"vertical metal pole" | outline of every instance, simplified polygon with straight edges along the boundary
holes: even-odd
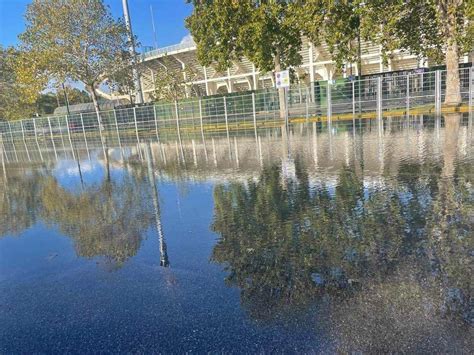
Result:
[[[176,116],[177,134],[181,151],[182,160],[184,161],[184,152],[183,150],[181,138],[180,131],[179,115],[178,104],[176,100],[175,101],[175,112]]]
[[[66,150],[64,141],[63,132],[61,130],[61,123],[59,117],[57,117],[57,120],[59,133],[61,140],[63,148],[64,153],[65,155]]]
[[[230,145],[230,138],[228,122],[228,116],[227,109],[226,98],[224,95],[223,99],[224,109],[224,115],[226,127],[226,131],[229,148],[229,156],[231,156]]]
[[[10,135],[12,142],[12,144],[15,156],[17,162],[19,161],[17,152],[16,147],[14,142],[14,138],[13,136],[10,122],[8,120],[7,124],[8,123]]]
[[[440,70],[436,70],[435,75],[435,111],[436,115],[440,115],[441,111],[441,72]]]
[[[122,4],[123,8],[125,22],[129,41],[129,51],[132,58],[132,74],[134,83],[134,87],[136,92],[136,103],[143,103],[144,101],[143,93],[141,85],[140,74],[136,67],[137,58],[136,60],[135,42],[130,19],[128,4],[128,0],[122,0]]]
[[[4,134],[0,133],[0,137],[2,141],[1,142],[2,146],[5,156],[6,163],[9,163],[10,161],[5,147],[3,135]]]
[[[355,82],[356,81],[352,80],[352,107],[353,121],[355,118]]]
[[[468,103],[469,107],[469,111],[470,113],[473,109],[473,97],[474,83],[473,85],[474,77],[474,67],[471,67],[469,70],[469,85],[468,83],[469,95],[468,97],[469,99]]]
[[[23,124],[23,120],[20,120],[20,123],[22,132],[22,136],[26,152],[28,160],[29,161],[31,161],[31,159],[28,148],[26,143],[24,129]]]
[[[2,150],[1,151],[1,157],[3,172],[5,185],[7,183],[7,179],[6,168],[4,158],[4,153],[6,157],[6,154],[3,142],[3,137],[1,133],[0,134],[0,141]]]
[[[409,74],[407,74],[406,79],[406,113],[407,117],[409,117],[410,103],[410,79]]]
[[[160,141],[158,127],[157,116],[156,111],[156,107],[157,106],[153,105],[154,121],[155,125],[155,129],[157,140]]]
[[[41,161],[43,162],[43,156],[40,147],[37,134],[36,123],[36,119],[34,118],[31,120],[33,121],[33,125],[35,138],[36,143],[40,156]]]
[[[58,160],[58,158],[56,148],[52,131],[51,122],[49,117],[47,117],[49,129],[50,131],[50,135],[53,147],[54,155],[55,153],[56,160]]]
[[[252,105],[253,117],[254,129],[255,137],[257,140],[257,129],[256,112],[256,106],[255,93],[252,93]]]
[[[123,150],[122,148],[120,135],[118,123],[117,116],[115,108],[113,109],[115,124],[116,130],[119,147],[121,155],[122,161],[123,159]]]
[[[380,120],[382,119],[382,78],[380,75],[377,79],[377,119]]]
[[[68,115],[65,116],[67,129],[68,135],[69,140],[72,151],[73,158],[74,160],[76,159],[74,149],[72,142],[71,134],[69,124]]]
[[[332,115],[332,109],[331,90],[331,84],[329,80],[327,82],[327,121],[328,125],[331,125]]]
[[[199,106],[199,115],[200,121],[201,135],[204,149],[206,161],[208,161],[207,149],[206,146],[204,134],[203,123],[202,105],[202,101],[200,98],[198,102]]]
[[[87,139],[85,130],[83,118],[83,114],[81,113],[80,112],[80,117],[81,121],[82,129],[85,142],[86,149],[88,156],[89,160],[91,160],[90,154],[89,152]]]
[[[138,130],[138,126],[136,114],[136,107],[133,107],[133,113],[135,128],[136,132],[137,144],[140,144],[140,142]]]
[[[306,119],[307,123],[309,119],[309,102],[308,102],[310,94],[310,90],[309,87],[306,87],[305,104],[305,111]]]

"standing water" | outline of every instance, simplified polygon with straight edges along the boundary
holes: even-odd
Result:
[[[133,353],[234,352],[330,353],[339,352],[386,352],[467,353],[473,350],[474,317],[472,296],[474,199],[474,169],[472,117],[453,115],[440,118],[422,116],[384,119],[383,123],[366,121],[323,125],[319,123],[292,125],[287,133],[284,127],[235,132],[229,136],[207,133],[196,139],[121,141],[119,146],[98,140],[69,148],[59,140],[52,150],[40,141],[25,154],[5,142],[2,151],[0,205],[0,353],[129,352]]]

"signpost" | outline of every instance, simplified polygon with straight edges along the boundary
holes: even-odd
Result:
[[[290,75],[289,70],[283,70],[285,71],[280,71],[275,73],[275,84],[277,89],[282,89],[284,90],[285,104],[285,123],[288,134],[289,129],[288,108],[288,89],[290,85]]]
[[[290,85],[290,79],[289,70],[283,70],[285,71],[276,72],[275,77],[276,81],[276,89],[283,88],[287,89]]]

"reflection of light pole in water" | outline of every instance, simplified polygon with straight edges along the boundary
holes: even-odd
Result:
[[[160,266],[167,267],[169,266],[169,262],[168,258],[167,249],[165,241],[161,221],[161,217],[159,205],[159,198],[151,159],[151,150],[150,143],[148,143],[145,152],[145,156],[147,164],[148,176],[152,189],[152,196],[155,213],[156,225],[158,235],[160,252]]]

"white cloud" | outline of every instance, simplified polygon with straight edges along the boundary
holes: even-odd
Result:
[[[181,39],[180,44],[194,44],[194,42],[193,38],[191,34],[188,34],[186,35]]]

